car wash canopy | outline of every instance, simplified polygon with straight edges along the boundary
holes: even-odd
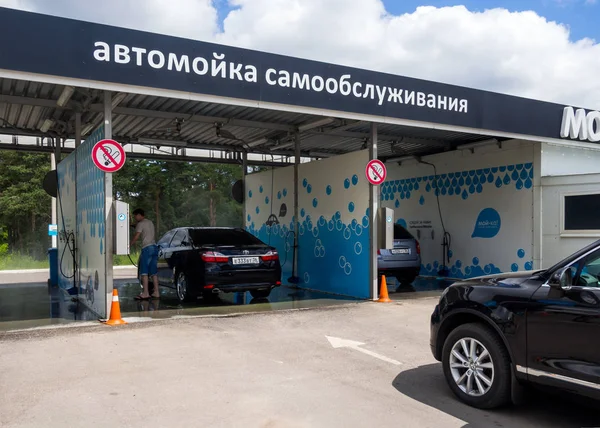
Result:
[[[208,43],[1,8],[0,25],[17,42],[4,44],[1,49],[0,69],[66,78],[87,80],[89,86],[98,86],[94,81],[123,85],[142,87],[181,92],[208,101],[257,107],[300,110],[313,113],[318,109],[323,115],[336,111],[339,117],[370,119],[374,121],[426,127],[436,124],[465,131],[495,135],[505,132],[507,137],[533,136],[550,139],[561,139],[560,128],[564,106],[489,92],[370,71]]]

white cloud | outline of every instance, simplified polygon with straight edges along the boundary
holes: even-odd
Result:
[[[544,19],[533,12],[512,12],[502,9],[488,10],[480,13],[472,12],[461,6],[441,8],[419,7],[413,13],[396,16],[387,14],[380,0],[233,0],[241,8],[231,13],[224,22],[224,33],[217,36],[220,42],[355,66],[540,99],[571,103],[600,108],[600,80],[596,78],[600,67],[600,46],[591,40],[570,41],[568,27]]]
[[[210,0],[105,0],[99,1],[83,0],[0,0],[0,6],[4,6],[35,11],[42,13],[135,29],[195,39],[210,39],[218,29],[217,20],[217,13]]]
[[[0,0],[0,4],[10,3],[48,13],[54,11],[60,15],[234,45],[301,57],[502,92],[533,98],[600,108],[600,45],[589,39],[570,41],[568,26],[548,21],[533,12],[511,12],[501,9],[472,12],[461,6],[441,8],[420,7],[412,13],[396,16],[388,14],[380,0],[230,0],[231,5],[237,7],[225,19],[222,33],[217,28],[216,11],[209,0],[106,0],[102,3],[72,0]]]

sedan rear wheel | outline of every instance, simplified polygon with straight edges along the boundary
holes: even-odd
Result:
[[[180,302],[184,302],[189,300],[188,287],[188,282],[187,275],[182,271],[178,271],[176,277],[175,285],[177,296]]]
[[[458,327],[450,333],[444,345],[442,362],[445,376],[448,384],[457,397],[466,403],[477,408],[488,409],[499,407],[507,404],[510,400],[511,373],[509,355],[501,339],[489,328],[481,324],[466,324]]]

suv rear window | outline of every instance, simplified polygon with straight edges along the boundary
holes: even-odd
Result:
[[[212,246],[228,246],[251,245],[264,245],[264,243],[250,233],[240,229],[190,229],[190,236],[193,243],[197,247],[209,245]]]
[[[394,224],[394,239],[397,240],[414,239],[414,238],[405,228],[398,224]]]

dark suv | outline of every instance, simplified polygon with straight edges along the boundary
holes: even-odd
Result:
[[[552,387],[600,400],[600,240],[547,270],[511,273],[477,278],[455,283],[444,291],[431,317],[431,348],[435,358],[442,362],[444,375],[450,388],[458,398],[471,406],[488,409],[508,404],[521,390],[520,386],[529,383]]]

